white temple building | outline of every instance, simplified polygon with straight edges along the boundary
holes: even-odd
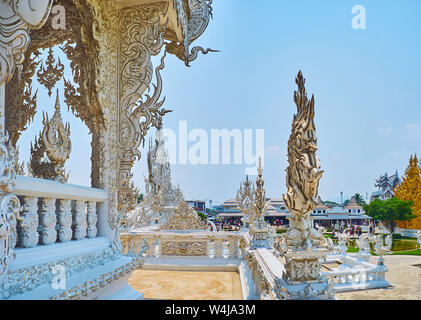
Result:
[[[372,193],[370,200],[371,201],[375,200],[373,199],[377,199],[386,200],[392,198],[394,195],[394,189],[401,181],[401,180],[398,174],[398,171],[396,170],[395,174],[390,176],[386,173],[378,178],[375,183],[374,186],[378,188],[378,190]]]

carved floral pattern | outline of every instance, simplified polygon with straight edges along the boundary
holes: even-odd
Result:
[[[162,241],[161,246],[161,255],[180,256],[207,256],[208,252],[207,241]]]
[[[48,95],[51,96],[52,92],[52,88],[54,88],[57,82],[62,78],[64,71],[64,66],[61,62],[59,57],[56,64],[54,66],[55,60],[53,54],[52,48],[50,46],[48,56],[46,62],[46,68],[43,64],[41,68],[37,73],[38,82],[48,89]]]

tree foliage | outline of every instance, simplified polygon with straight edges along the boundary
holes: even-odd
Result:
[[[207,217],[203,212],[197,211],[197,215],[203,220],[206,221],[207,219]]]
[[[339,206],[340,204],[336,202],[332,201],[327,201],[329,200],[322,202],[327,205]]]
[[[408,221],[412,219],[417,216],[412,214],[412,209],[413,201],[404,201],[395,197],[390,199],[385,200],[375,199],[368,205],[363,205],[366,214],[376,220],[383,222],[391,231],[393,233],[396,223],[395,221]]]
[[[402,179],[402,182],[395,187],[394,193],[396,198],[406,201],[413,201],[412,211],[415,216],[415,218],[410,221],[399,221],[398,225],[403,228],[414,229],[421,229],[421,166],[416,154],[414,156],[410,155],[409,164]]]
[[[366,205],[366,201],[365,203],[363,196],[361,194],[357,193],[354,195],[355,199],[359,205],[364,206],[362,205]]]

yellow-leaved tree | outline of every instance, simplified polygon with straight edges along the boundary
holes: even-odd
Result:
[[[406,201],[412,200],[414,203],[412,207],[412,213],[418,216],[410,221],[397,221],[397,223],[400,228],[411,229],[421,229],[421,166],[416,154],[414,156],[410,156],[409,164],[406,170],[403,178],[401,183],[396,186],[394,190],[394,196],[401,200]]]

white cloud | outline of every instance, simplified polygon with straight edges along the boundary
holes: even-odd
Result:
[[[404,131],[404,138],[408,140],[421,140],[421,124],[419,123],[409,123],[405,126]]]
[[[388,135],[394,132],[394,128],[385,128],[381,127],[377,129],[377,132],[382,135]]]

